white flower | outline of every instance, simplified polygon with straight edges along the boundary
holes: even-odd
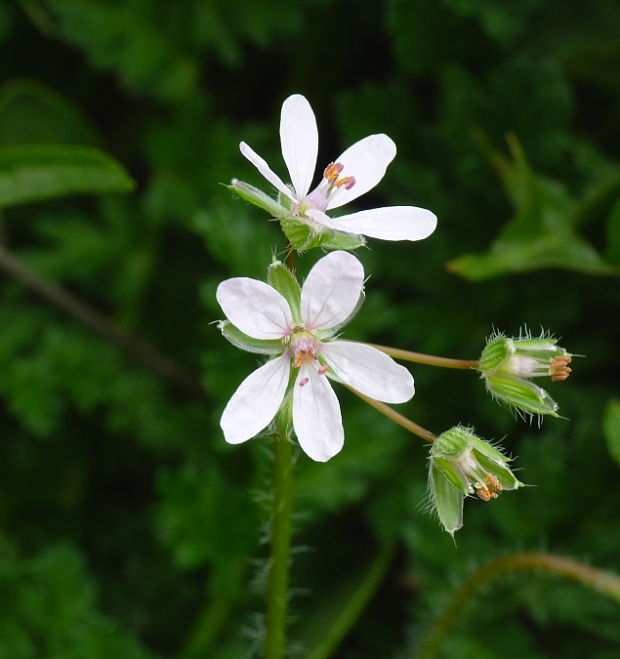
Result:
[[[264,282],[244,277],[225,280],[217,288],[217,300],[232,325],[253,344],[245,349],[276,355],[246,378],[228,402],[220,421],[227,442],[235,444],[249,440],[269,425],[292,389],[293,426],[302,449],[315,461],[327,461],[342,449],[344,438],[339,402],[327,378],[339,381],[372,398],[390,403],[403,403],[414,395],[414,381],[408,370],[397,364],[384,353],[368,345],[336,339],[335,334],[356,311],[363,293],[364,271],[360,261],[348,252],[334,251],[318,261],[304,282],[299,298],[290,304],[276,289]],[[230,339],[239,347],[244,347],[242,340]]]
[[[241,152],[280,193],[280,201],[276,202],[248,184],[233,179],[231,187],[245,198],[274,213],[279,219],[284,217],[300,220],[311,227],[315,234],[334,231],[389,240],[420,240],[430,235],[436,227],[437,218],[431,211],[411,206],[383,207],[349,214],[335,218],[327,216],[327,211],[337,208],[355,199],[376,186],[383,177],[387,167],[396,155],[396,145],[386,134],[371,135],[355,143],[324,169],[323,177],[319,184],[310,192],[318,154],[318,132],[315,116],[309,103],[304,96],[297,94],[287,98],[282,105],[280,131],[282,154],[290,175],[292,186],[287,186],[270,168],[266,161],[244,142],[239,143]]]

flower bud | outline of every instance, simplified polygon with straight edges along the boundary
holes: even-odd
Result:
[[[573,356],[557,344],[557,340],[543,335],[539,338],[532,338],[528,335],[515,338],[509,338],[500,333],[495,333],[488,341],[480,356],[479,369],[485,381],[487,389],[495,398],[513,407],[520,413],[557,416],[558,405],[544,389],[529,380],[538,377],[549,377],[554,381],[562,381],[568,378],[572,370],[569,366]]]
[[[485,502],[498,497],[502,490],[513,490],[523,485],[514,475],[508,465],[510,459],[494,446],[478,437],[469,429],[459,425],[444,432],[434,442],[430,450],[429,489],[429,499],[430,505],[438,515],[440,522],[446,531],[453,535],[463,525],[463,501],[466,496],[476,495]]]

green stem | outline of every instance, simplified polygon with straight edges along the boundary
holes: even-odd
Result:
[[[464,360],[447,358],[409,351],[407,350],[374,344],[368,344],[399,360],[407,361],[446,368],[461,369],[477,369],[479,365],[479,360]]]
[[[388,543],[370,566],[366,576],[354,593],[341,613],[335,621],[322,641],[310,654],[307,659],[328,659],[335,652],[342,641],[351,629],[379,588],[395,554],[396,548],[396,543]]]
[[[293,500],[293,482],[292,478],[293,462],[293,444],[285,433],[277,432],[274,438],[273,506],[271,532],[271,552],[268,582],[266,629],[264,652],[265,659],[280,659],[285,656],[289,592],[289,572],[291,561],[292,520]]]
[[[344,385],[353,393],[363,400],[369,405],[377,410],[405,429],[421,438],[429,443],[433,443],[438,436],[412,421],[395,410],[388,405],[384,403],[368,397],[348,385]]]
[[[422,643],[416,656],[420,659],[430,659],[437,656],[440,645],[462,615],[469,600],[475,597],[478,590],[485,584],[509,572],[531,570],[556,574],[579,582],[610,597],[620,603],[620,577],[612,573],[596,569],[569,558],[545,553],[532,552],[514,554],[501,557],[487,563],[471,574],[453,594],[447,603],[443,611],[433,625]]]

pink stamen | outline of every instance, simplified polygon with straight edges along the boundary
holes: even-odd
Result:
[[[329,366],[327,365],[323,365],[325,366],[321,366],[318,370],[318,374],[321,375],[325,374],[329,369]]]
[[[309,378],[307,377],[299,381],[299,386],[302,387],[308,384],[309,382]]]
[[[351,176],[352,177],[346,177],[339,179],[336,183],[337,188],[343,187],[347,190],[349,190],[355,185],[356,181],[355,177]]]

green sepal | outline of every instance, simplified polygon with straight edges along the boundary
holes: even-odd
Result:
[[[494,474],[498,479],[504,490],[514,490],[524,485],[515,476],[505,462],[506,458],[502,455],[503,461],[501,462],[489,457],[487,453],[483,453],[475,450],[474,453],[481,467],[488,473]],[[488,444],[487,447],[494,448]]]
[[[332,235],[322,246],[325,248],[335,250],[354,250],[366,245],[366,242],[363,236],[334,231]]]
[[[430,495],[432,503],[437,514],[440,522],[446,531],[452,535],[463,526],[463,505],[464,497],[463,493],[448,480],[440,469],[433,463],[430,471],[429,484],[431,491]]]
[[[291,271],[280,261],[275,260],[268,268],[267,279],[268,283],[282,295],[287,301],[290,307],[295,324],[303,325],[303,320],[301,312],[301,288],[297,280]]]
[[[289,375],[289,379],[282,404],[275,418],[275,427],[282,436],[288,438],[292,436],[294,431],[293,420],[293,390],[298,374],[298,369],[291,368]]]
[[[266,211],[275,218],[280,217],[288,212],[286,208],[261,190],[251,185],[237,179],[233,179],[227,188],[246,201]]]
[[[472,448],[477,452],[485,456],[489,459],[497,462],[504,463],[511,461],[511,458],[510,458],[497,448],[488,442],[481,439],[472,434],[470,440]]]
[[[462,473],[456,470],[454,460],[440,457],[433,457],[432,459],[434,468],[438,469],[448,481],[466,496],[470,493],[469,483]]]
[[[532,382],[515,376],[505,375],[485,375],[487,388],[496,398],[520,410],[530,414],[534,414],[558,416],[557,411],[558,405],[545,390]]]
[[[529,356],[537,359],[551,362],[554,357],[560,356],[569,355],[568,351],[561,347],[556,345],[557,339],[545,338],[547,339],[514,339],[515,354]]]
[[[512,340],[500,335],[490,339],[487,343],[481,354],[479,362],[479,370],[482,372],[488,372],[496,369],[502,365],[513,353]]]
[[[280,340],[266,340],[256,339],[247,335],[242,332],[228,320],[218,322],[218,327],[224,336],[231,344],[240,349],[248,352],[260,354],[272,355],[283,354],[284,347]]]
[[[302,252],[316,247],[320,247],[325,241],[329,239],[329,234],[316,234],[314,230],[307,224],[297,218],[287,217],[281,217],[280,220],[281,227],[285,234],[287,239],[294,250],[298,252]]]
[[[469,447],[471,439],[474,435],[461,426],[456,426],[444,432],[434,441],[431,451],[431,454],[436,457],[440,457],[453,458],[460,455]]]
[[[321,247],[333,250],[353,250],[363,246],[366,244],[364,237],[360,235],[349,234],[337,231],[332,231],[326,228],[318,233],[316,229],[302,219],[288,216],[289,217],[279,217],[282,228],[290,244],[296,251],[301,252],[317,247]]]

